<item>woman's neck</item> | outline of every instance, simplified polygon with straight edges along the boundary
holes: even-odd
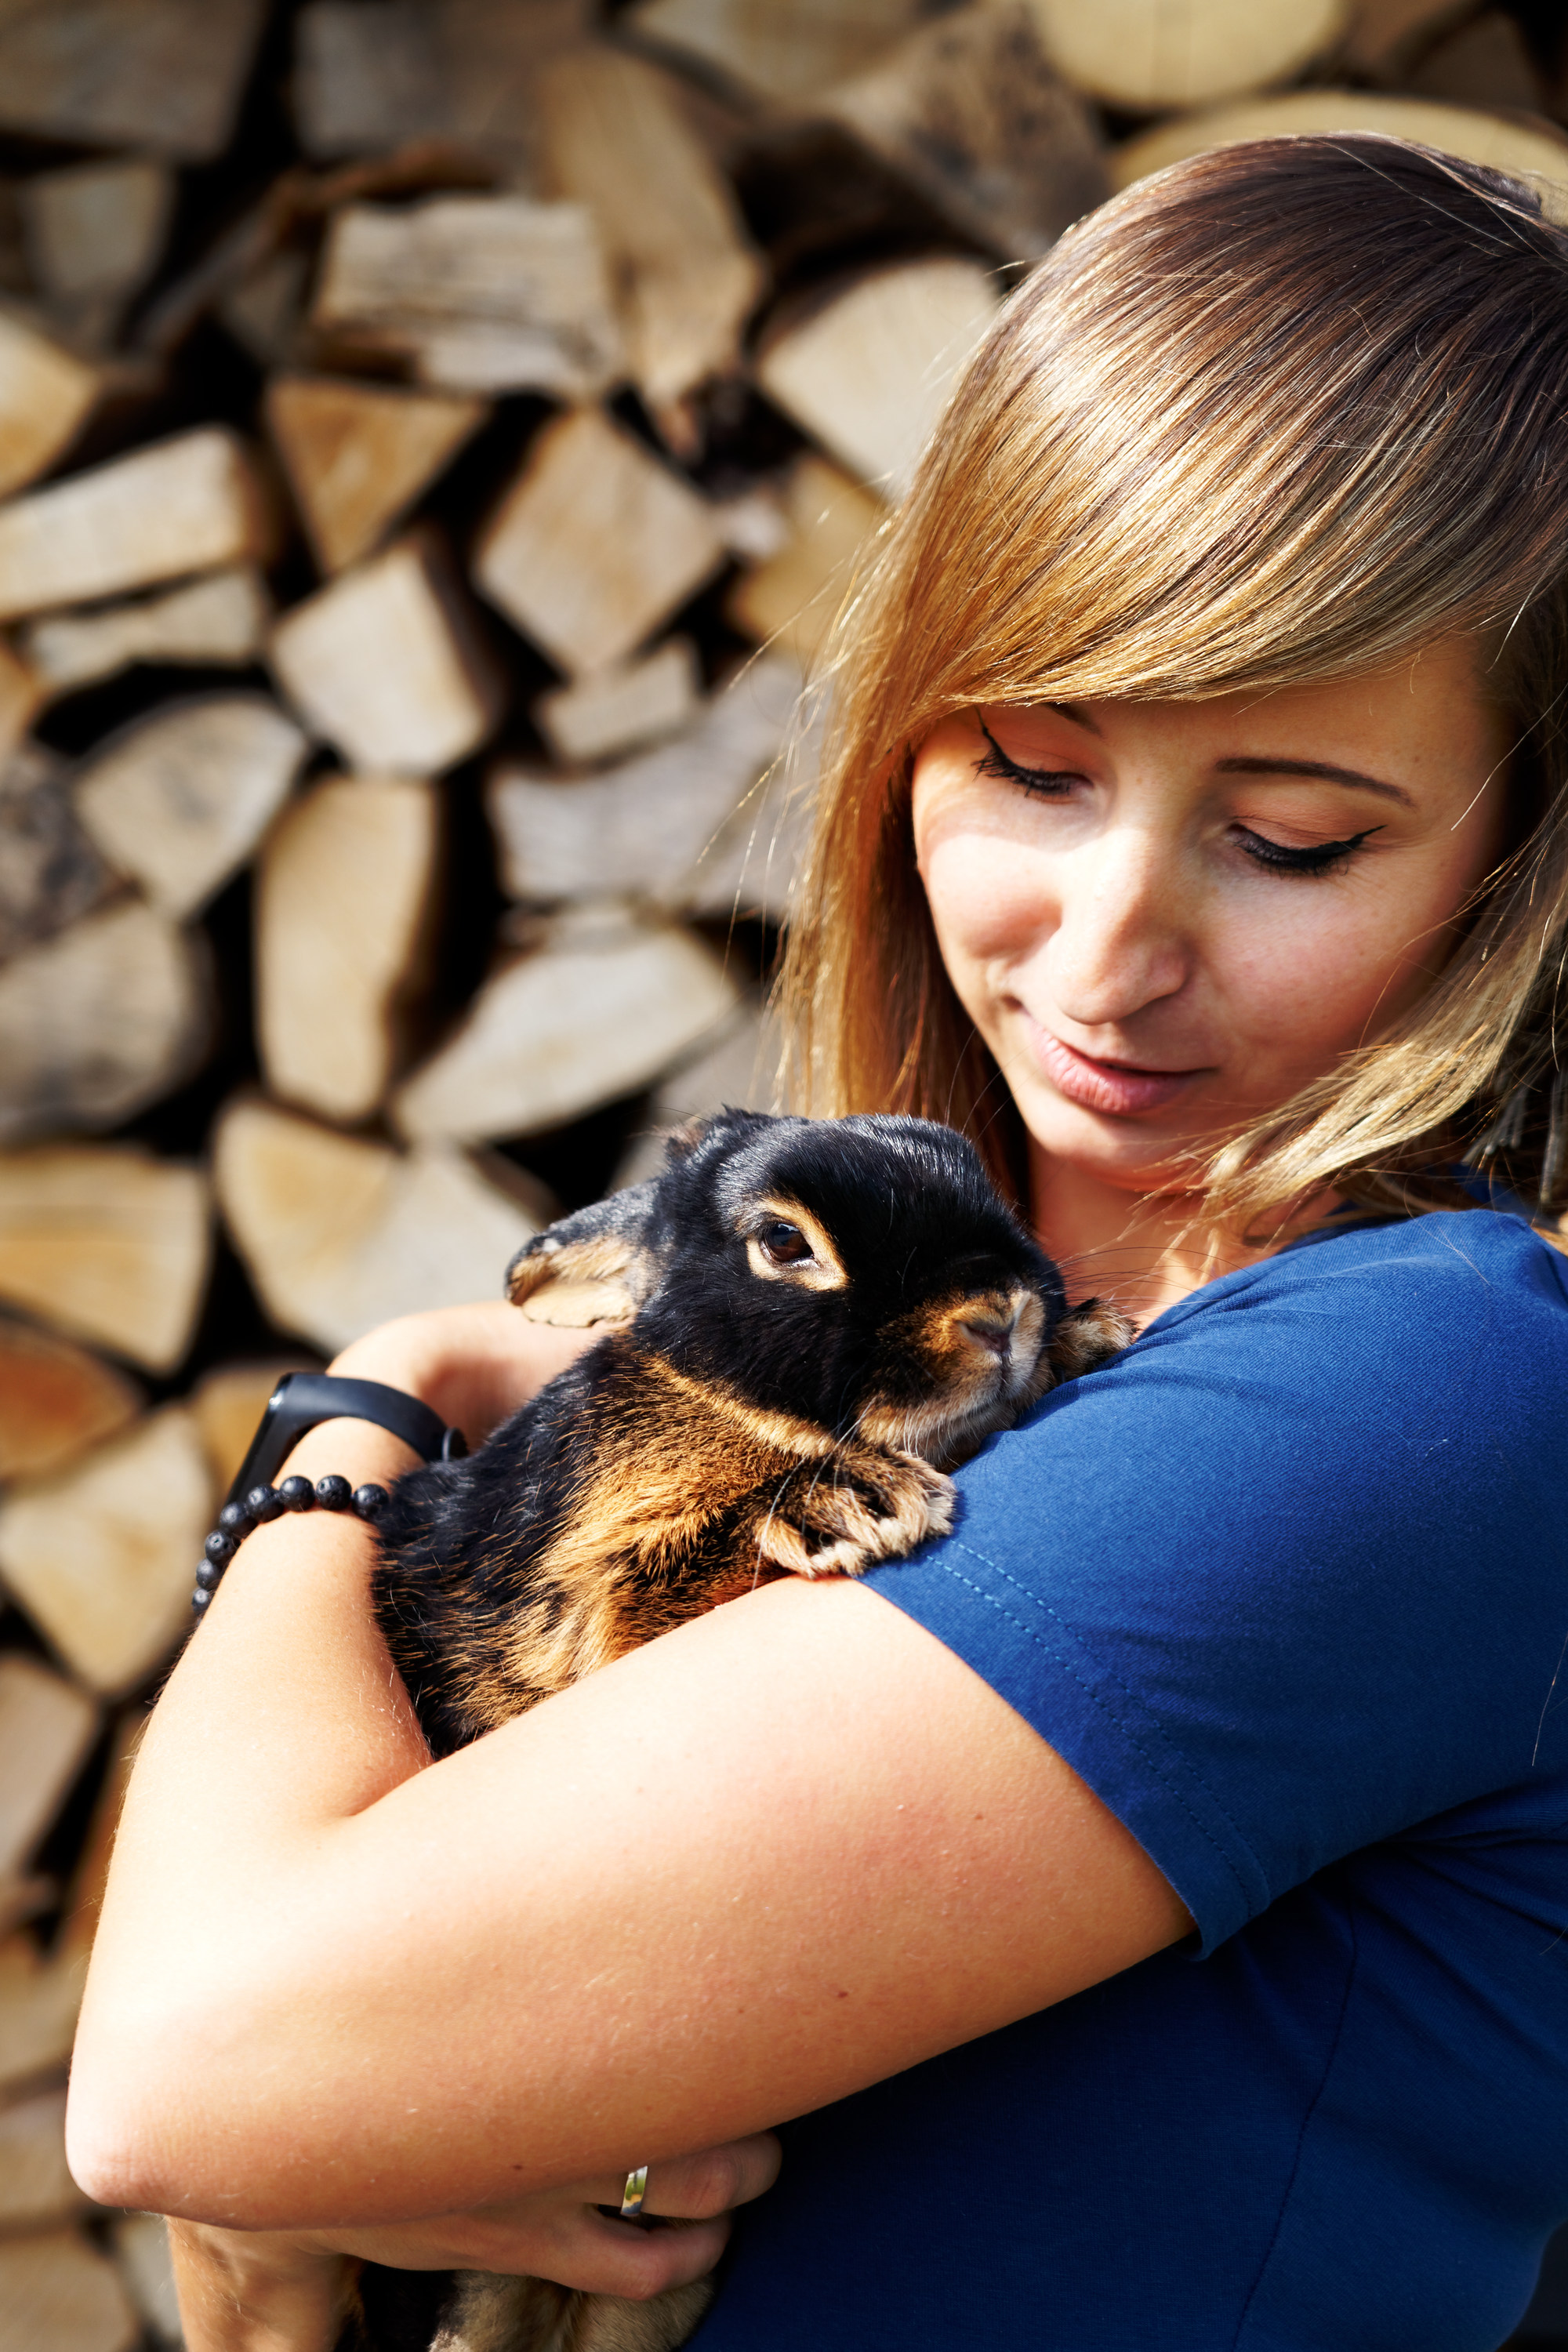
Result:
[[[1268,1254],[1268,1244],[1247,1247],[1216,1235],[1201,1221],[1201,1196],[1195,1193],[1142,1193],[1124,1189],[1050,1156],[1030,1144],[1031,1220],[1041,1244],[1061,1267],[1072,1304],[1095,1296],[1118,1305],[1140,1328],[1210,1280],[1252,1264]]]

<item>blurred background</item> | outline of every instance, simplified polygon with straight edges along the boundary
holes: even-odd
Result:
[[[1073,219],[1149,170],[1216,142],[1286,130],[1383,128],[1528,174],[1568,201],[1568,9],[1432,0],[0,0],[0,2352],[128,2352],[177,2338],[160,2222],[91,2209],[63,2168],[64,2071],[121,1786],[146,1706],[184,1631],[200,1544],[274,1381],[397,1311],[497,1291],[507,1258],[542,1222],[648,1170],[660,1126],[718,1103],[769,1100],[776,1058],[763,1008],[809,819],[821,712],[809,671],[855,566],[909,476],[953,375],[1011,287]],[[1552,2264],[1519,2343],[1568,2347],[1568,2268]]]

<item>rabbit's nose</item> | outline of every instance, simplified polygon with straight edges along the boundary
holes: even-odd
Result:
[[[1017,1314],[998,1315],[977,1313],[962,1318],[960,1328],[973,1339],[1000,1360],[1009,1353],[1017,1321]]]

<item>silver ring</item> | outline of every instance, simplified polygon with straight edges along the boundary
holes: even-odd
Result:
[[[640,2217],[647,2190],[648,2167],[645,2164],[629,2171],[626,2177],[620,2210],[621,2218],[633,2220]]]

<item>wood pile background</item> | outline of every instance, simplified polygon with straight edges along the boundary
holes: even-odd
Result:
[[[390,1313],[495,1290],[505,1259],[536,1223],[645,1168],[658,1123],[771,1087],[762,1004],[809,811],[814,719],[802,683],[855,560],[909,474],[953,373],[1024,267],[1111,189],[1185,152],[1274,129],[1384,127],[1568,184],[1568,57],[1561,12],[1428,0],[0,0],[0,2352],[118,2352],[174,2334],[158,2223],[95,2212],[71,2186],[60,2150],[63,2073],[120,1786],[147,1699],[184,1629],[198,1546],[279,1368],[313,1363]]]

